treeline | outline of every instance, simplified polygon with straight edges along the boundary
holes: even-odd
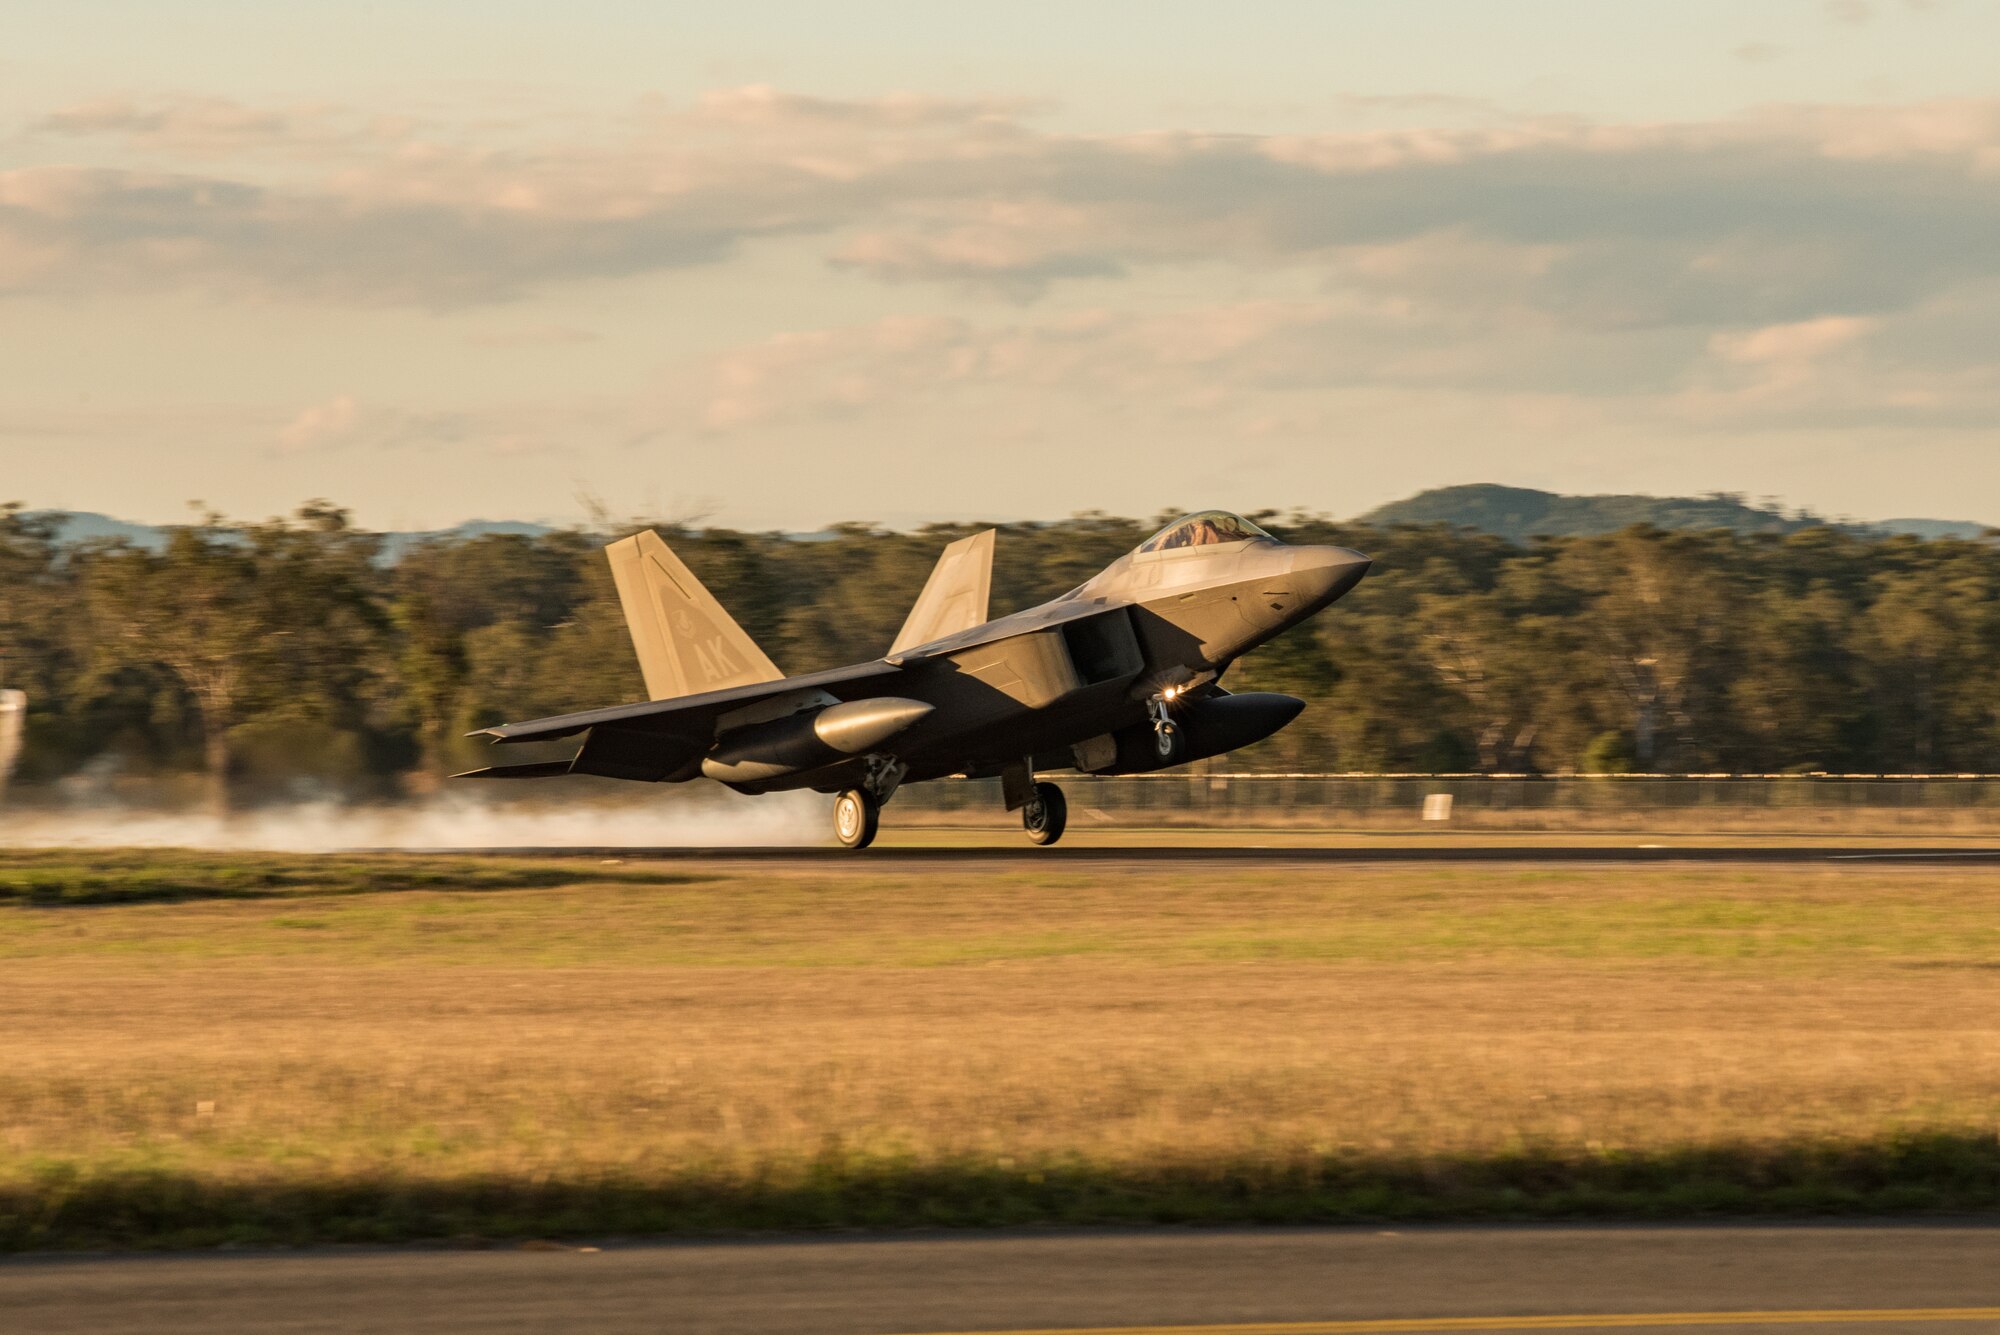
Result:
[[[1448,527],[1367,528],[1304,515],[1257,518],[1292,541],[1354,545],[1377,558],[1373,575],[1334,609],[1245,659],[1227,684],[1286,690],[1312,703],[1296,725],[1231,762],[1266,768],[1422,771],[2000,771],[2000,547],[1985,541],[1870,539],[1824,527],[1773,535],[1649,530],[1517,543]],[[160,552],[112,541],[65,547],[46,522],[0,508],[0,683],[29,693],[27,744],[15,781],[47,783],[80,773],[206,777],[213,802],[322,789],[367,796],[422,790],[483,757],[461,734],[487,724],[642,698],[641,682],[600,547],[615,533],[571,531],[423,543],[394,562],[338,508],[315,502],[287,520],[242,524],[214,517],[176,529]],[[971,529],[942,524],[904,535],[852,524],[812,538],[662,526],[671,543],[787,672],[811,671],[884,653],[943,544]],[[995,566],[995,614],[1058,595],[1142,540],[1156,524],[1089,513],[1061,522],[1004,527]]]

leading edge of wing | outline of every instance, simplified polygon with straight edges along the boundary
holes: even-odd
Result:
[[[669,699],[616,706],[491,727],[468,733],[469,737],[489,736],[496,744],[560,739],[602,724],[632,724],[657,719],[666,725],[676,716],[722,709],[795,690],[833,687],[899,673],[901,666],[882,659],[830,670]]]

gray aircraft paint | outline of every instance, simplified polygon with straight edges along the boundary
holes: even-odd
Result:
[[[734,686],[782,680],[783,675],[656,533],[646,531],[609,545],[607,554],[648,690],[653,699],[662,700]]]
[[[989,529],[947,545],[890,649],[890,656],[956,632],[973,629],[987,621],[995,532]]]
[[[786,679],[656,534],[644,531],[607,549],[652,700],[480,730],[497,743],[539,742],[583,734],[585,743],[571,760],[488,768],[466,777],[537,777],[578,772],[643,781],[683,781],[706,774],[746,793],[805,787],[829,793],[859,786],[885,799],[898,784],[958,774],[1007,776],[1010,806],[1032,772],[1065,769],[1108,772],[1161,767],[1243,746],[1285,725],[1303,704],[1284,696],[1230,696],[1217,681],[1237,657],[1335,601],[1365,576],[1370,559],[1343,547],[1289,547],[1234,516],[1207,511],[1178,522],[1060,598],[1007,616],[985,620],[995,534],[985,531],[947,546],[888,656],[830,671]],[[1145,739],[1171,732],[1184,723],[1188,754],[1147,758]]]

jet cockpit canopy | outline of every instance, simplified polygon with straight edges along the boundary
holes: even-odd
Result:
[[[1136,548],[1137,553],[1149,553],[1184,548],[1218,545],[1256,539],[1277,542],[1273,536],[1252,522],[1229,512],[1210,510],[1196,513],[1174,521]]]

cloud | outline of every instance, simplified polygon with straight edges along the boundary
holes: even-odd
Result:
[[[1693,417],[1721,419],[1768,413],[1775,408],[1794,416],[1802,410],[1825,409],[1835,398],[1851,409],[1851,399],[1841,388],[1874,379],[1858,345],[1879,326],[1877,320],[1847,316],[1827,316],[1814,319],[1718,333],[1709,338],[1710,363],[1695,368],[1677,403]]]
[[[1659,431],[1773,429],[1986,431],[2000,418],[2000,366],[1984,353],[2000,336],[1989,299],[1952,300],[1893,318],[1844,315],[1717,331],[1637,329],[1602,333],[1554,322],[1485,321],[1419,305],[1340,294],[1315,299],[1225,302],[1143,311],[1104,308],[986,322],[960,318],[897,316],[861,324],[779,334],[675,369],[655,413],[708,435],[763,442],[796,430],[850,429],[874,437],[907,434],[912,421],[976,422],[981,433],[1028,432],[1037,418],[1114,421],[1120,440],[1205,433],[1217,448],[1274,434],[1301,441],[1321,431],[1347,435],[1341,404],[1384,395],[1490,413],[1562,433],[1644,423]]]
[[[1726,361],[1748,364],[1797,363],[1815,360],[1864,336],[1875,326],[1876,321],[1846,316],[1829,316],[1811,320],[1770,326],[1748,331],[1716,334],[1711,341],[1711,348]]]
[[[328,443],[344,443],[351,439],[360,414],[359,406],[351,395],[341,395],[331,400],[304,408],[278,435],[279,446],[288,451],[302,451],[322,446]]]
[[[820,128],[837,125],[898,129],[953,127],[982,122],[1003,123],[1042,106],[1032,99],[967,99],[901,93],[866,99],[836,99],[788,93],[764,84],[710,92],[697,101],[697,118],[723,124]]]
[[[1001,100],[902,97],[831,99],[753,88],[715,94],[692,105],[651,104],[593,134],[376,120],[332,108],[253,109],[211,100],[90,103],[42,118],[37,132],[56,144],[104,139],[144,153],[146,167],[112,159],[0,171],[0,292],[195,288],[265,298],[449,308],[510,301],[564,284],[719,264],[765,238],[802,238],[839,269],[882,282],[951,284],[1027,301],[1059,285],[1137,278],[1152,270],[1222,265],[1433,302],[1448,298],[1418,265],[1394,275],[1382,256],[1448,254],[1461,264],[1452,300],[1601,328],[1685,325],[1755,326],[1904,309],[2000,270],[2000,102],[1947,101],[1881,108],[1778,107],[1714,123],[1603,125],[1562,118],[1499,119],[1476,125],[1273,136],[1167,132],[1112,137],[1038,131],[1029,105]]]
[[[320,454],[358,449],[379,450],[432,449],[477,442],[483,450],[518,454],[543,447],[545,443],[517,430],[507,430],[475,414],[455,411],[424,411],[397,406],[367,403],[345,393],[303,408],[275,435],[274,448],[278,454]]]
[[[34,123],[34,130],[63,135],[117,135],[146,142],[186,135],[201,139],[240,140],[271,137],[294,132],[294,122],[282,112],[249,108],[225,99],[176,99],[145,107],[127,98],[100,98],[49,113]]]
[[[1111,247],[1066,244],[1067,239],[1089,235],[1093,225],[1088,210],[1050,202],[987,201],[952,209],[929,221],[917,220],[894,230],[865,230],[851,237],[830,254],[832,264],[890,282],[951,280],[962,284],[983,285],[1024,300],[1037,295],[1059,279],[1120,277],[1126,268]]]
[[[467,342],[473,346],[500,349],[540,348],[582,345],[598,341],[601,336],[593,331],[566,324],[547,323],[481,331],[467,336]]]
[[[298,118],[282,110],[253,108],[222,98],[177,98],[144,107],[129,98],[94,99],[48,114],[34,123],[34,130],[60,135],[113,135],[148,144],[187,142],[209,144],[279,138],[296,139],[302,127]]]
[[[317,159],[342,151],[366,154],[403,142],[416,132],[415,122],[399,116],[365,116],[330,103],[308,103],[256,108],[227,98],[181,96],[142,102],[126,97],[100,97],[59,109],[31,121],[29,133],[66,141],[109,141],[150,154],[225,159],[273,152],[296,160],[302,154]]]
[[[1487,326],[1401,305],[1331,296],[1317,299],[1232,301],[1143,313],[1103,308],[990,323],[954,317],[896,316],[852,326],[782,333],[685,366],[673,378],[667,415],[715,434],[764,432],[778,425],[894,416],[926,403],[969,403],[985,396],[1015,404],[1093,403],[1116,412],[1132,406],[1218,422],[1230,429],[1272,417],[1277,401],[1373,386],[1501,392],[1634,392],[1663,385],[1653,361],[1622,348],[1607,356],[1605,340],[1548,326],[1510,329],[1497,339]]]

